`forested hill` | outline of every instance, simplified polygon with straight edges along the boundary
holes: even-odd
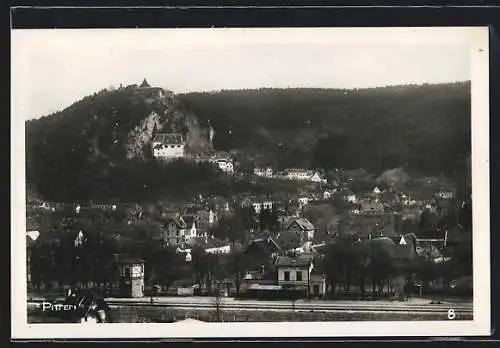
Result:
[[[157,132],[181,133],[185,136],[187,150],[194,153],[211,152],[211,145],[208,141],[208,131],[193,114],[184,108],[182,104],[171,91],[156,88],[132,86],[111,90],[103,90],[82,99],[61,111],[43,118],[26,122],[26,172],[28,189],[40,194],[46,199],[58,201],[95,200],[105,200],[111,198],[136,201],[165,189],[181,187],[186,180],[199,180],[212,176],[211,167],[193,166],[176,163],[171,166],[162,165],[152,159],[151,148],[151,140]]]
[[[220,150],[240,149],[253,154],[246,157],[260,164],[273,164],[280,167],[303,166],[358,168],[363,167],[374,173],[385,169],[403,166],[410,171],[428,175],[453,172],[463,168],[464,160],[470,153],[470,82],[461,82],[446,84],[401,86],[351,90],[329,89],[266,89],[211,92],[179,95],[186,107],[204,121],[210,121],[216,132],[214,146]]]
[[[376,175],[385,169],[400,167],[414,175],[450,174],[465,167],[464,161],[470,153],[470,83],[449,84],[351,90],[317,89],[263,89],[175,95],[169,91],[157,88],[135,86],[97,92],[52,115],[26,122],[26,173],[29,189],[50,200],[65,201],[112,198],[135,201],[167,191],[182,190],[197,182],[205,183],[219,174],[210,166],[177,163],[170,166],[161,165],[151,158],[150,142],[155,132],[176,132],[186,135],[188,151],[195,154],[212,153],[212,144],[208,141],[209,123],[215,130],[214,146],[216,150],[232,151],[240,167],[269,164],[275,167],[312,167],[356,169],[363,168]]]

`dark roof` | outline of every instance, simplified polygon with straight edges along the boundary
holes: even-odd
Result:
[[[147,88],[151,87],[147,81],[148,80],[144,79],[140,86],[142,88]]]
[[[280,247],[276,241],[271,237],[266,237],[268,238],[263,238],[255,239],[249,244],[246,250],[247,251],[252,250],[252,248],[257,248],[268,253],[278,252],[282,251]]]
[[[122,257],[121,256],[118,260],[114,260],[112,261],[116,264],[131,264],[144,263],[146,262],[142,259],[126,256]]]
[[[314,225],[308,220],[304,218],[295,218],[289,225],[287,229],[291,227],[294,223],[297,223],[302,230],[306,231],[310,230],[314,230]]]
[[[183,216],[182,217],[182,218],[186,225],[188,225],[188,227],[192,226],[192,225],[196,220],[194,216],[192,215],[185,215]]]
[[[320,243],[322,244],[312,245],[312,249],[316,252],[321,255],[325,254],[330,246],[330,244],[326,243]]]
[[[277,243],[284,251],[297,248],[303,245],[303,241],[301,237],[298,233],[290,232],[282,232],[284,233],[280,233],[279,237],[277,239]]]
[[[283,256],[279,256],[276,261],[276,267],[309,267],[313,261],[313,257],[309,255],[302,255],[295,257]]]
[[[156,135],[153,141],[155,143],[160,143],[165,145],[169,145],[173,144],[178,145],[185,143],[184,142],[182,134],[174,133],[162,133]]]
[[[181,228],[185,228],[187,227],[185,221],[179,217],[175,216],[172,216],[166,219],[166,223],[170,222],[172,219],[177,226]]]
[[[440,239],[444,240],[445,233],[444,231],[428,230],[420,230],[415,233],[417,239]]]

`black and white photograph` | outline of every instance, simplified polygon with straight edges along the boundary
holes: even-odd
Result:
[[[488,28],[428,28],[144,29],[12,30],[12,202],[12,327],[17,337],[48,338],[394,336],[486,335],[490,331]]]

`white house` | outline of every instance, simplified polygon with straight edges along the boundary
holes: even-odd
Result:
[[[270,167],[266,167],[268,168],[255,168],[254,170],[254,174],[258,176],[264,177],[268,177],[269,178],[273,176],[273,169]]]
[[[327,180],[322,177],[320,173],[316,171],[310,178],[309,180],[313,182],[319,183],[323,183],[323,184],[327,182]]]
[[[157,158],[169,159],[182,158],[184,157],[185,142],[182,135],[174,133],[175,134],[160,134],[156,135],[152,143],[153,153],[154,157]]]
[[[185,231],[184,232],[185,240],[187,241],[192,238],[198,237],[197,228],[197,224],[195,216],[190,215],[186,215],[182,217],[182,218],[186,225]]]
[[[347,202],[355,204],[356,202],[357,204],[357,198],[355,194],[350,194],[346,196],[345,199]]]
[[[257,201],[252,203],[252,206],[256,214],[260,214],[261,211],[266,209],[268,210],[272,210],[273,206],[273,202],[268,200],[263,200],[265,201]]]
[[[336,192],[336,189],[332,189],[334,190],[325,190],[323,194],[323,199],[327,200],[328,199],[332,198],[334,193]]]
[[[383,192],[377,187],[376,186],[373,190],[373,194],[377,195]]]
[[[192,254],[191,256],[192,250],[190,249],[181,249],[179,246],[176,250],[176,253],[181,254],[185,254],[185,262],[191,262],[192,260]]]
[[[229,245],[225,245],[225,246],[210,248],[205,249],[205,252],[209,254],[229,254],[231,250],[231,246]]]
[[[313,175],[313,171],[302,169],[292,168],[284,170],[286,171],[286,177],[290,180],[310,180]]]
[[[217,165],[219,169],[226,173],[231,174],[235,173],[234,172],[234,166],[232,161],[230,158],[214,157],[209,160],[211,164],[212,163]]]
[[[292,289],[298,291],[305,291],[309,295],[316,297],[323,296],[326,292],[326,279],[322,274],[313,272],[314,268],[313,259],[311,255],[307,255],[303,254],[296,257],[280,256],[276,260],[275,265],[277,269],[277,284],[284,289]]]
[[[453,199],[455,197],[455,193],[451,190],[447,190],[441,189],[437,195],[437,196],[442,199]]]
[[[300,197],[299,199],[298,197],[298,202],[300,206],[304,206],[308,204],[309,202],[309,198],[307,197]]]

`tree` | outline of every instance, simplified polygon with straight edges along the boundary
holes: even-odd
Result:
[[[371,254],[370,245],[366,243],[359,242],[353,245],[352,252],[352,264],[354,276],[360,289],[361,294],[361,298],[364,299],[366,286],[366,281],[368,277],[370,269],[371,258]]]
[[[214,226],[211,230],[211,234],[215,237],[222,240],[227,240],[231,241],[234,247],[236,241],[244,240],[246,234],[245,228],[243,224],[241,215],[234,215],[231,217],[225,217],[219,220],[218,224]]]
[[[344,284],[344,291],[348,291],[350,288],[353,272],[353,266],[355,258],[352,256],[353,252],[355,240],[348,236],[340,236],[336,242],[330,245],[322,262],[327,276],[327,280],[330,286],[331,296],[335,295],[335,290],[338,284]]]
[[[377,292],[377,287],[379,293],[383,291],[383,283],[390,280],[394,272],[394,264],[389,250],[381,245],[378,245],[370,241],[370,273],[372,280],[372,289],[374,293]]]
[[[247,259],[247,255],[240,250],[238,250],[230,254],[229,268],[229,272],[236,288],[236,295],[239,296],[240,292],[240,288],[243,280],[245,277],[249,263]]]
[[[172,283],[180,277],[180,268],[183,262],[182,257],[177,253],[173,247],[151,247],[146,249],[145,247],[143,257],[147,264],[146,270],[149,268],[147,275],[150,281],[153,281],[164,286],[168,290]]]
[[[206,261],[207,255],[204,250],[200,247],[194,247],[191,254],[192,256],[192,260],[191,264],[195,278],[196,283],[201,291],[205,283],[206,279],[207,271],[208,269]]]

